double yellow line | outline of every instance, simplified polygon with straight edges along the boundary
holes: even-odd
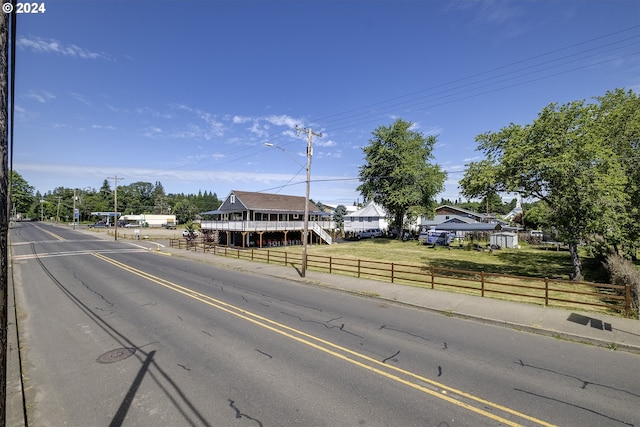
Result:
[[[65,241],[65,239],[58,235],[41,227],[37,226],[35,228],[48,234],[56,239],[61,241]]]
[[[365,355],[264,317],[156,276],[95,252],[94,256],[117,267],[164,287],[276,333],[374,373],[450,403],[509,426],[520,426],[521,424],[482,409],[478,406],[491,408],[518,419],[526,420],[535,424],[549,427],[553,425],[546,422],[445,385],[414,373],[382,362]],[[419,384],[419,382],[430,385],[429,387]]]

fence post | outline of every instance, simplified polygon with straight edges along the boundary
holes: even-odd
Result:
[[[361,270],[361,261],[359,258],[358,260],[357,277],[360,278]]]
[[[548,277],[545,277],[544,282],[545,280],[545,306],[548,306],[549,302],[549,281]]]
[[[485,280],[484,271],[481,271],[481,297],[484,297],[485,295]]]
[[[329,257],[329,273],[332,274],[332,257]]]
[[[631,300],[631,285],[629,284],[625,284],[625,314],[626,318],[630,318]]]
[[[285,251],[285,262],[284,260],[285,267],[288,263],[288,252]]]
[[[431,289],[434,289],[435,287],[435,270],[433,266],[430,266],[431,282]]]
[[[395,265],[392,261],[391,266],[391,282],[393,285],[394,281]]]

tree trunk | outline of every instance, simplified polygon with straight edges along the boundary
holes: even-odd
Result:
[[[395,223],[399,230],[398,234],[396,238],[398,240],[402,240],[402,238],[404,227],[404,212],[400,213],[401,212],[397,212],[395,216]]]
[[[582,267],[580,258],[578,252],[578,245],[575,243],[569,243],[569,249],[573,266],[573,272],[570,277],[571,280],[577,282],[582,281],[583,277]]]

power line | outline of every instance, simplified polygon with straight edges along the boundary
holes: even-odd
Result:
[[[637,25],[595,37],[576,43],[531,56],[526,58],[406,94],[363,106],[321,117],[308,119],[309,123],[322,123],[324,128],[334,132],[352,128],[386,118],[390,113],[405,114],[412,112],[416,108],[435,108],[452,103],[461,102],[500,91],[575,72],[579,70],[604,64],[640,54],[640,51],[622,52],[612,57],[613,52],[635,47],[638,43],[627,43],[638,39],[638,34],[614,40],[612,38],[639,29],[640,25]],[[227,164],[255,157],[259,152],[247,148],[248,145],[242,145],[221,153]],[[191,166],[191,170],[203,170],[211,167],[213,160],[205,159],[196,163],[182,165],[158,171],[157,175],[170,171],[182,169]],[[279,131],[267,135],[264,139],[271,141],[279,141],[285,136]],[[554,56],[582,46],[589,46],[596,43],[596,45],[554,58]],[[286,148],[297,141],[278,142]],[[544,74],[540,74],[577,63],[574,67],[562,69]],[[299,170],[290,181],[298,175]],[[608,39],[605,43],[597,43]],[[514,83],[504,84],[510,81]]]

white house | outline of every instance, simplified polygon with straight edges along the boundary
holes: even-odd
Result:
[[[373,202],[371,202],[363,208],[354,212],[348,214],[344,216],[344,229],[345,233],[354,233],[370,229],[381,229],[383,232],[388,231],[388,221],[386,211],[380,206]]]

